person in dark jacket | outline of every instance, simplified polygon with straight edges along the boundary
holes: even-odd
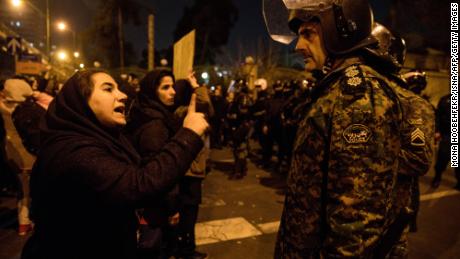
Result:
[[[180,259],[202,259],[207,258],[207,254],[196,250],[195,233],[195,227],[198,217],[199,209],[199,205],[202,201],[202,183],[206,174],[207,161],[209,154],[209,148],[206,144],[192,163],[190,168],[181,181],[179,185],[180,217],[177,234],[177,250],[175,254],[175,258]],[[189,105],[192,93],[197,94],[196,110],[203,113],[207,118],[212,120],[215,114],[213,106],[210,99],[206,85],[199,85],[192,73],[188,80],[182,79],[177,81],[174,88],[176,89],[175,103],[176,108],[175,113],[179,119],[183,119],[188,105]],[[209,138],[206,133],[203,139]]]
[[[151,161],[177,132],[179,128],[179,124],[174,115],[174,101],[175,91],[173,87],[174,83],[174,76],[169,70],[155,70],[146,74],[140,83],[140,91],[136,99],[133,104],[128,125],[126,130],[130,134],[133,145],[140,155],[144,163]],[[164,197],[153,204],[149,204],[143,211],[139,213],[141,220],[139,244],[140,252],[144,258],[168,258],[172,249],[174,237],[172,234],[174,225],[177,225],[179,219],[178,208],[178,186],[175,186],[173,190]]]
[[[30,158],[30,166],[19,167],[20,169],[19,174],[22,187],[22,194],[20,197],[20,211],[19,216],[21,224],[18,227],[18,234],[21,236],[25,235],[29,232],[32,231],[33,225],[28,218],[29,194],[29,180],[32,167],[40,148],[40,130],[39,128],[40,122],[45,115],[48,107],[53,98],[44,92],[34,91],[31,96],[26,97],[25,101],[19,103],[11,114],[12,123],[15,129],[14,131],[19,135],[18,141],[19,139],[22,143],[21,147],[29,154],[21,157],[25,159]],[[14,136],[12,131],[9,136]]]
[[[211,134],[211,148],[215,148],[220,149],[222,148],[223,122],[225,117],[226,107],[226,101],[222,91],[222,85],[217,85],[213,95],[211,95],[211,99],[212,105],[215,111],[215,113],[211,120],[212,129]]]
[[[263,129],[264,127],[267,128],[267,124],[265,119],[266,117],[266,112],[269,108],[268,105],[269,101],[269,97],[266,89],[262,89],[256,85],[257,89],[260,89],[257,94],[257,98],[254,104],[251,108],[251,115],[254,121],[254,134],[261,147],[261,153],[262,155],[267,153],[268,148],[271,148],[272,141],[267,134],[264,134]],[[258,166],[265,168],[269,168],[270,161],[268,160],[261,159]]]
[[[240,81],[238,88],[238,93],[235,100],[228,113],[232,115],[234,122],[232,129],[232,151],[235,163],[234,168],[228,179],[237,180],[244,178],[247,174],[247,161],[249,153],[249,138],[251,126],[250,118],[251,119],[250,109],[252,105],[252,101],[248,93],[248,88],[245,81]]]
[[[268,100],[268,108],[265,117],[266,125],[263,129],[263,133],[267,136],[268,143],[266,144],[263,156],[263,160],[270,163],[272,157],[274,144],[278,145],[277,158],[277,163],[274,170],[278,173],[281,168],[283,161],[285,161],[285,152],[283,144],[281,113],[282,111],[284,99],[283,98],[283,86],[282,82],[278,81],[273,85],[274,93],[274,97]]]
[[[32,154],[36,156],[39,151],[40,139],[40,131],[39,127],[40,121],[45,115],[49,104],[52,100],[52,97],[45,93],[37,91],[34,91],[33,96],[27,97],[25,101],[18,105],[13,112],[12,115],[13,122],[16,129],[21,138],[23,144],[27,151]]]
[[[41,147],[31,178],[32,214],[35,224],[35,231],[23,249],[22,258],[136,258],[136,236],[137,222],[135,210],[153,202],[170,190],[188,169],[192,161],[203,145],[200,137],[208,126],[202,115],[194,111],[194,98],[182,127],[177,133],[150,162],[142,165],[138,154],[125,137],[121,134],[120,129],[126,122],[124,112],[126,95],[119,91],[114,79],[106,73],[96,70],[78,71],[67,81],[58,95],[50,105],[41,127]]]

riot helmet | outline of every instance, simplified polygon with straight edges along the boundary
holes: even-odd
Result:
[[[394,72],[398,72],[403,66],[405,60],[406,52],[406,45],[404,39],[400,37],[394,36],[391,31],[381,24],[375,23],[372,31],[372,35],[377,39],[378,43],[365,48],[368,53],[375,58],[383,65],[387,68]]]
[[[292,80],[290,81],[286,81],[284,84],[283,89],[283,93],[286,97],[291,95],[297,87],[297,83],[296,80]]]
[[[407,84],[407,88],[413,92],[417,94],[421,94],[421,93],[426,87],[427,86],[426,73],[419,69],[413,69],[408,72],[404,74],[403,73],[403,78]]]
[[[264,16],[267,28],[273,40],[288,44],[295,38],[299,28],[302,23],[315,20],[320,23],[322,30],[322,36],[326,49],[330,55],[343,55],[377,42],[371,34],[373,23],[373,14],[370,6],[367,0],[264,0]],[[287,28],[283,28],[280,24],[285,24],[287,20]]]
[[[277,80],[273,85],[272,87],[276,94],[277,93],[281,93],[283,90],[283,82],[281,80]]]
[[[249,96],[245,94],[240,94],[238,97],[237,101],[239,113],[241,115],[245,115],[249,114],[250,108],[252,104],[252,102]]]
[[[257,78],[259,79],[255,80],[254,84],[258,90],[263,91],[265,91],[267,88],[267,80],[263,78]]]
[[[239,79],[237,80],[236,80],[235,84],[235,88],[237,93],[248,93],[248,84],[246,80],[244,79]]]

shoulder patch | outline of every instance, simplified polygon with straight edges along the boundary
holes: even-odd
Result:
[[[359,72],[355,66],[352,66],[348,68],[345,71],[345,75],[350,78],[353,77],[357,76],[359,73]]]
[[[408,122],[412,125],[423,125],[423,119],[421,118],[417,119],[409,119]]]
[[[411,145],[414,146],[425,146],[425,135],[423,131],[418,128],[416,128],[411,134]]]
[[[354,144],[367,143],[369,140],[372,134],[371,130],[366,126],[361,124],[351,124],[351,125],[347,127],[343,133],[343,136],[346,141],[350,144]]]
[[[358,77],[351,77],[353,78],[349,78],[347,81],[347,84],[351,86],[358,86],[362,83],[362,79]]]
[[[355,96],[355,97],[363,95],[366,90],[367,86],[362,69],[357,65],[351,65],[351,66],[345,69],[343,78],[341,81],[341,87],[344,94],[347,95]]]

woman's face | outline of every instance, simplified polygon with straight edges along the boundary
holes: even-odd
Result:
[[[127,96],[119,90],[117,84],[111,76],[105,73],[97,73],[92,76],[92,81],[94,88],[88,101],[89,106],[94,113],[101,124],[107,127],[114,127],[126,125],[125,110],[125,103]]]
[[[174,105],[174,98],[176,93],[173,87],[174,82],[173,81],[172,77],[168,76],[165,76],[161,79],[159,87],[157,89],[157,94],[158,98],[163,104],[167,106],[171,106]]]

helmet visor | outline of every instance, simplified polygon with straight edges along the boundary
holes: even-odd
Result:
[[[299,21],[305,21],[313,17],[309,14],[320,12],[332,6],[334,0],[263,0],[263,14],[267,30],[271,38],[276,41],[285,44],[289,44],[298,36],[292,30],[292,25],[290,28],[288,22],[295,19]]]
[[[308,11],[319,11],[324,8],[326,8],[332,5],[334,1],[335,0],[282,0],[286,7],[286,8],[291,10],[296,9],[302,9]]]
[[[291,43],[297,36],[296,34],[291,31],[288,25],[289,11],[285,4],[282,0],[263,0],[263,5],[262,9],[265,22],[267,30],[270,36],[273,40],[281,43],[286,45]]]

